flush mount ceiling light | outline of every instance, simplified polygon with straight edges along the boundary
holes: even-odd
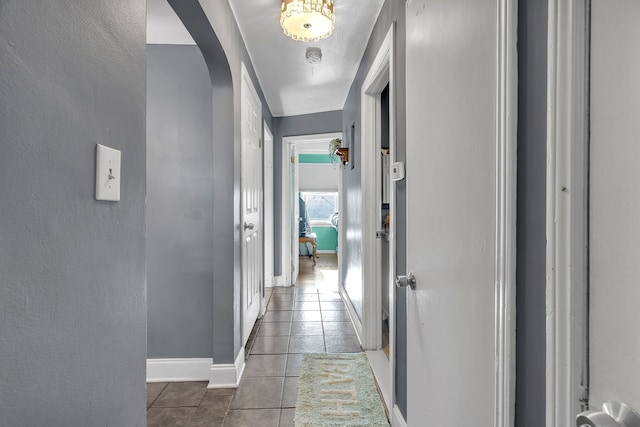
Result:
[[[333,31],[335,19],[334,8],[334,0],[282,0],[282,5],[280,22],[285,34],[291,38],[298,41],[316,41],[328,37]]]

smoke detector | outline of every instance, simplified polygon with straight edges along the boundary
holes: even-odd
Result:
[[[307,62],[314,65],[320,63],[322,59],[322,50],[318,47],[308,47],[306,50],[306,54],[305,54]]]

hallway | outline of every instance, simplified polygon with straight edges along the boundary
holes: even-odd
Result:
[[[295,287],[267,290],[268,305],[266,314],[256,325],[247,345],[249,355],[239,389],[206,389],[207,382],[169,383],[149,383],[147,389],[147,427],[167,427],[171,426],[208,427],[220,426],[231,427],[278,427],[293,426],[298,381],[303,353],[345,353],[362,351],[344,305],[337,291],[337,260],[335,255],[322,254],[315,269],[310,259],[300,258],[300,273]]]

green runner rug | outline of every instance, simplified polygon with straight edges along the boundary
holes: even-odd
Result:
[[[298,392],[295,414],[295,427],[331,427],[352,426],[383,427],[389,426],[385,413],[366,355],[361,352],[351,354],[304,354]]]

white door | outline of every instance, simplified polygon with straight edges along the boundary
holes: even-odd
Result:
[[[407,271],[415,273],[416,290],[407,289],[407,349],[408,393],[407,422],[410,427],[429,426],[508,426],[513,403],[510,391],[510,336],[513,327],[509,288],[513,283],[513,263],[508,241],[513,230],[513,209],[514,157],[513,116],[514,58],[514,15],[511,2],[496,0],[411,0],[407,7],[407,57],[406,61],[407,109],[406,185],[407,191]]]
[[[264,244],[265,252],[264,256],[265,268],[265,286],[270,287],[274,286],[273,279],[274,281],[274,202],[273,198],[274,190],[274,173],[273,150],[273,136],[265,121],[264,126],[264,226]]]
[[[250,78],[243,63],[242,68],[241,99],[241,115],[242,119],[241,130],[241,203],[242,253],[242,327],[243,344],[246,343],[260,311],[263,279],[262,258],[262,230],[260,220],[260,209],[262,201],[262,160],[261,137],[261,103]]]
[[[593,0],[591,22],[591,83],[589,241],[589,307],[590,315],[589,330],[589,403],[591,409],[600,409],[603,402],[610,400],[625,402],[635,409],[640,411],[640,312],[638,305],[640,298],[640,28],[640,3],[636,0]]]
[[[290,182],[291,218],[290,227],[291,231],[290,235],[291,249],[291,280],[290,285],[294,285],[296,283],[299,272],[299,246],[300,216],[301,214],[299,210],[299,172],[298,153],[295,145],[291,145],[290,154],[290,163],[291,167],[290,174]]]

